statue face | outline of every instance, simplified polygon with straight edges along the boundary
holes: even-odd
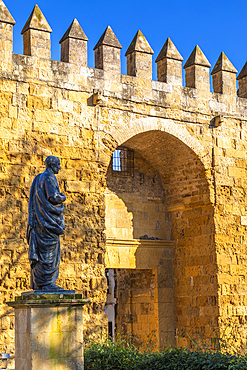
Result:
[[[60,160],[59,160],[56,162],[51,164],[50,168],[51,168],[54,174],[58,174],[60,169],[61,169],[60,164]]]

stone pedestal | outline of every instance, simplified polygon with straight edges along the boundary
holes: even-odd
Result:
[[[15,370],[43,370],[47,369],[72,370],[79,370],[84,369],[83,350],[83,305],[91,301],[83,299],[81,294],[72,294],[46,293],[44,294],[30,294],[15,298],[15,302],[9,302],[8,305],[15,308]]]

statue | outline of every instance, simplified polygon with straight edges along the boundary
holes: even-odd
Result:
[[[31,268],[31,289],[35,290],[54,291],[65,290],[55,284],[59,274],[60,252],[60,245],[59,236],[65,233],[65,226],[63,216],[63,203],[66,199],[65,195],[59,192],[59,188],[55,174],[57,174],[61,168],[59,159],[54,156],[48,156],[45,161],[46,169],[43,173],[37,175],[34,179],[30,190],[29,209],[27,232],[27,239],[29,246],[29,257]]]

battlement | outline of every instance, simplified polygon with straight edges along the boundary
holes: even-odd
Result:
[[[50,34],[52,30],[39,7],[36,4],[22,31],[23,39],[23,54],[30,57],[39,58],[47,61],[51,59],[51,47]],[[215,93],[243,97],[247,97],[247,64],[245,64],[238,76],[239,86],[238,92],[236,86],[236,69],[226,55],[222,52],[219,57],[211,72],[213,89]],[[136,34],[125,54],[127,58],[127,75],[150,81],[152,80],[152,48],[140,30]],[[87,67],[87,43],[88,39],[78,21],[75,18],[60,41],[61,47],[61,62],[75,65],[81,67]],[[121,63],[120,54],[122,46],[110,26],[108,26],[94,48],[95,56],[95,68],[116,75],[121,75]],[[155,60],[157,64],[157,78],[159,82],[166,83],[176,86],[182,86],[182,64],[183,58],[169,37]],[[15,21],[2,0],[0,0],[0,53],[1,59],[0,68],[1,72],[13,72],[17,60],[29,64],[28,59],[13,58],[13,28]],[[206,92],[210,92],[210,77],[209,70],[211,65],[198,45],[194,49],[184,65],[186,87],[193,88]],[[56,62],[57,69],[61,69]]]

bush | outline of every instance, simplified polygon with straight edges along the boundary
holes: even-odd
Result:
[[[230,370],[247,369],[247,356],[233,355],[226,353],[206,351],[191,351],[185,348],[179,349],[168,349],[162,352],[154,351],[150,351],[142,352],[132,344],[124,341],[119,341],[113,344],[110,340],[102,344],[92,343],[85,348],[84,358],[85,360],[85,370],[140,370],[164,370],[162,369],[173,370]]]
[[[112,343],[110,340],[101,345],[97,343],[93,343],[88,346],[85,350],[84,355],[85,366],[85,370],[97,370],[120,369],[124,370],[129,369],[138,369],[142,362],[143,354],[136,348],[132,345],[127,344],[122,342],[118,343]]]

